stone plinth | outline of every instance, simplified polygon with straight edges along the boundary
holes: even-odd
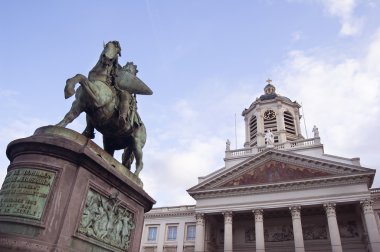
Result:
[[[155,202],[143,189],[141,180],[130,172],[102,149],[90,140],[74,131],[59,127],[48,126],[37,129],[33,136],[11,142],[7,149],[7,155],[11,162],[8,168],[8,172],[0,193],[0,251],[125,251],[134,252],[139,251],[143,222],[144,213],[150,210]]]

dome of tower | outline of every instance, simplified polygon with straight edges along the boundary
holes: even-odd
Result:
[[[264,90],[265,94],[260,96],[259,99],[260,100],[262,101],[274,99],[278,97],[279,98],[290,102],[292,101],[288,98],[283,96],[281,96],[276,93],[276,89],[274,85],[271,84],[272,80],[268,79],[267,82],[268,83],[264,88]]]

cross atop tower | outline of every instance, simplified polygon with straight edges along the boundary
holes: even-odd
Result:
[[[269,84],[273,83],[271,82],[273,81],[269,78],[265,81]]]

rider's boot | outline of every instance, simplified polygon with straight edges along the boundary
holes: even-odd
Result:
[[[119,113],[119,125],[120,127],[125,129],[125,131],[130,131],[132,127],[131,123],[127,120],[130,108],[131,97],[129,93],[125,91],[120,93]]]

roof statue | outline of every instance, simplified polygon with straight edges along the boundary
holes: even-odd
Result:
[[[315,124],[312,130],[312,131],[314,134],[314,138],[319,138],[319,131],[317,127],[316,126]]]
[[[75,99],[70,110],[65,116],[56,126],[65,127],[75,119],[84,111],[86,115],[87,126],[82,134],[89,138],[94,139],[94,128],[103,134],[103,140],[104,150],[113,155],[115,150],[124,149],[122,160],[122,164],[130,170],[132,163],[136,157],[136,168],[135,173],[137,176],[143,167],[142,156],[142,149],[146,141],[146,129],[137,111],[136,94],[150,95],[154,92],[142,81],[136,75],[138,71],[136,65],[129,61],[124,67],[119,66],[118,59],[121,54],[121,48],[118,41],[112,41],[105,44],[102,52],[97,63],[89,73],[87,77],[79,73],[66,81],[66,85],[64,91],[66,99],[75,94]],[[79,83],[79,88],[75,91],[75,85]]]
[[[230,151],[232,149],[230,147],[231,143],[229,139],[227,139],[226,142],[226,151]]]
[[[274,143],[274,135],[271,131],[271,129],[267,129],[267,132],[266,132],[264,137],[266,142],[266,146],[269,147],[273,147]]]

